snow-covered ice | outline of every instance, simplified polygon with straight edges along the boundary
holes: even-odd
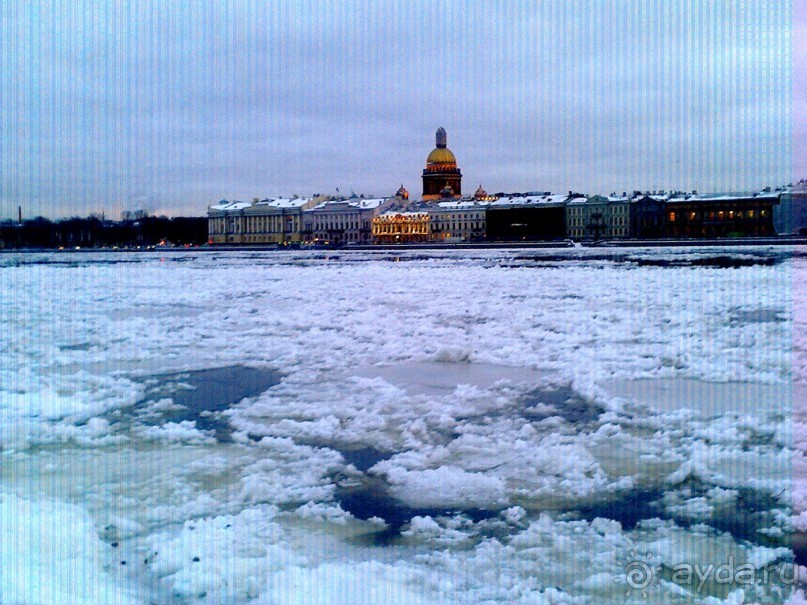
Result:
[[[804,249],[731,248],[416,251],[89,253],[2,254],[0,263],[0,602],[333,603],[401,603],[804,602],[791,581],[795,562],[807,564],[807,303],[798,286],[807,281]],[[729,564],[768,573],[762,582],[682,581],[682,567]],[[641,563],[651,580],[640,588],[629,572]]]

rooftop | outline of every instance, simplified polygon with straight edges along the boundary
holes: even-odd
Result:
[[[547,192],[540,194],[507,194],[500,196],[497,200],[490,202],[490,206],[516,206],[533,205],[556,206],[564,205],[568,202],[577,199],[575,195],[571,196],[567,194],[554,194]]]
[[[737,200],[738,199],[777,199],[782,191],[764,190],[760,192],[741,192],[718,194],[706,194],[702,195],[694,194],[676,193],[667,198],[667,203],[695,202],[700,201],[716,202]]]
[[[250,202],[235,200],[234,201],[222,200],[218,203],[210,206],[208,210],[212,211],[229,212],[247,210],[258,210],[262,208],[267,208],[289,209],[300,208],[314,200],[312,197],[295,197],[293,198],[267,198]]]
[[[350,207],[364,210],[368,210],[377,208],[387,201],[388,198],[370,198],[350,197],[352,198],[336,199],[327,200],[311,209],[313,211],[325,211],[342,207]]]

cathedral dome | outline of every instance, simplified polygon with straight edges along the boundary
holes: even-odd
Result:
[[[447,147],[437,147],[431,152],[427,158],[427,165],[442,164],[452,164],[456,165],[456,159],[453,153]]]
[[[454,197],[461,197],[461,180],[462,176],[453,153],[447,147],[447,135],[445,129],[441,127],[435,133],[435,147],[427,157],[426,166],[423,172],[423,200],[429,200],[440,199],[446,186],[451,190]]]

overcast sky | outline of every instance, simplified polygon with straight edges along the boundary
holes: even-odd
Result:
[[[488,191],[573,190],[591,194],[637,189],[740,190],[776,186],[807,176],[805,153],[807,10],[786,0],[585,0],[336,2],[205,1],[1,0],[0,11],[0,218],[15,216],[19,204],[25,215],[65,216],[103,211],[116,219],[122,209],[145,208],[156,213],[202,215],[217,200],[342,191],[391,196],[402,182],[415,197],[421,193],[421,172],[439,126],[445,127],[469,194],[481,182]]]

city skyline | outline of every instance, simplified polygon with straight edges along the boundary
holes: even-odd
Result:
[[[51,10],[14,0],[1,7],[3,107],[0,132],[0,218],[41,215],[55,217],[144,208],[159,214],[199,214],[219,199],[250,199],[261,196],[346,192],[392,195],[402,182],[415,195],[436,127],[445,126],[468,188],[481,182],[488,191],[571,190],[594,194],[629,189],[740,190],[779,186],[807,176],[804,82],[807,10],[797,3],[651,2],[513,3],[491,7],[482,3],[393,5],[383,13],[367,2],[287,4],[270,8],[248,1],[206,10],[147,2],[131,5],[61,2]]]

